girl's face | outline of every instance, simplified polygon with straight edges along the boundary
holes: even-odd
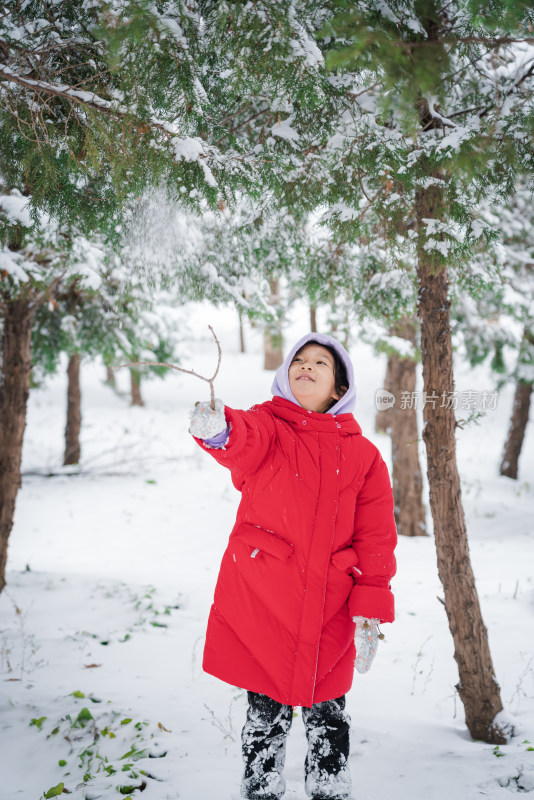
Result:
[[[294,358],[289,368],[289,385],[294,396],[302,407],[308,410],[323,413],[331,406],[332,402],[340,399],[335,390],[334,361],[332,356],[326,348],[315,344],[305,346]]]

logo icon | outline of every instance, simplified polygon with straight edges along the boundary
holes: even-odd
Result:
[[[395,405],[395,396],[387,390],[383,389],[378,389],[375,393],[375,406],[378,411],[385,411],[391,408]]]

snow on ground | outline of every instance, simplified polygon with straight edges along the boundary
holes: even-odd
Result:
[[[226,471],[204,455],[187,434],[188,411],[195,400],[208,398],[207,387],[196,379],[176,374],[144,384],[146,408],[129,408],[127,399],[102,384],[102,365],[83,367],[83,472],[69,476],[61,467],[66,381],[62,374],[31,394],[24,452],[24,475],[9,552],[8,585],[0,597],[0,739],[2,800],[37,800],[62,782],[73,798],[141,797],[147,800],[238,800],[241,767],[239,737],[245,711],[245,693],[201,672],[204,631],[219,564],[239,499]],[[355,800],[508,798],[511,792],[534,792],[534,713],[533,580],[534,502],[532,429],[528,433],[518,482],[498,476],[497,467],[512,401],[511,387],[504,390],[481,424],[458,431],[459,458],[474,570],[506,711],[514,715],[518,734],[500,749],[469,739],[454,686],[458,682],[431,537],[398,542],[399,571],[394,583],[398,617],[395,625],[385,626],[386,638],[369,675],[357,675],[347,703],[352,719],[352,766]],[[235,314],[198,305],[190,315],[194,339],[187,344],[187,364],[210,375],[217,355],[206,324],[213,323],[225,350],[216,393],[230,405],[246,407],[268,398],[272,374],[262,372],[261,333],[247,329],[249,353],[239,354]],[[389,438],[374,433],[374,391],[381,386],[385,363],[358,342],[352,349],[358,384],[357,419],[390,462]],[[303,766],[306,744],[301,720],[296,718],[288,742],[286,798],[304,800]],[[457,389],[492,389],[487,372],[457,365]],[[295,312],[286,339],[288,346],[308,329],[305,312]],[[126,391],[127,374],[121,373],[118,386]]]

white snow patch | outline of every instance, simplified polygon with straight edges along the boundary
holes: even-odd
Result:
[[[17,281],[26,282],[29,280],[29,276],[25,269],[22,267],[23,260],[15,254],[6,249],[2,249],[0,252],[0,271],[5,271]]]
[[[297,141],[299,138],[299,134],[295,129],[291,127],[291,122],[293,121],[293,117],[291,116],[274,124],[271,129],[271,134],[276,137],[290,141]]]
[[[29,211],[29,198],[23,196],[17,189],[13,189],[9,195],[0,194],[0,209],[4,211],[9,221],[22,224],[27,227],[31,226],[32,222]]]
[[[188,161],[197,161],[200,157],[204,155],[204,144],[201,139],[190,137],[177,137],[172,140],[174,154],[177,160],[182,159]]]

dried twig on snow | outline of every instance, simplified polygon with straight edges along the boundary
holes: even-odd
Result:
[[[164,362],[143,361],[135,362],[130,362],[116,366],[110,367],[114,371],[124,367],[133,367],[143,365],[167,367],[184,373],[192,375],[204,381],[209,383],[211,396],[211,408],[215,411],[215,397],[214,382],[219,370],[222,356],[220,343],[211,325],[208,325],[217,345],[218,353],[218,362],[214,373],[212,377],[208,378],[194,371],[179,367],[175,365]]]

